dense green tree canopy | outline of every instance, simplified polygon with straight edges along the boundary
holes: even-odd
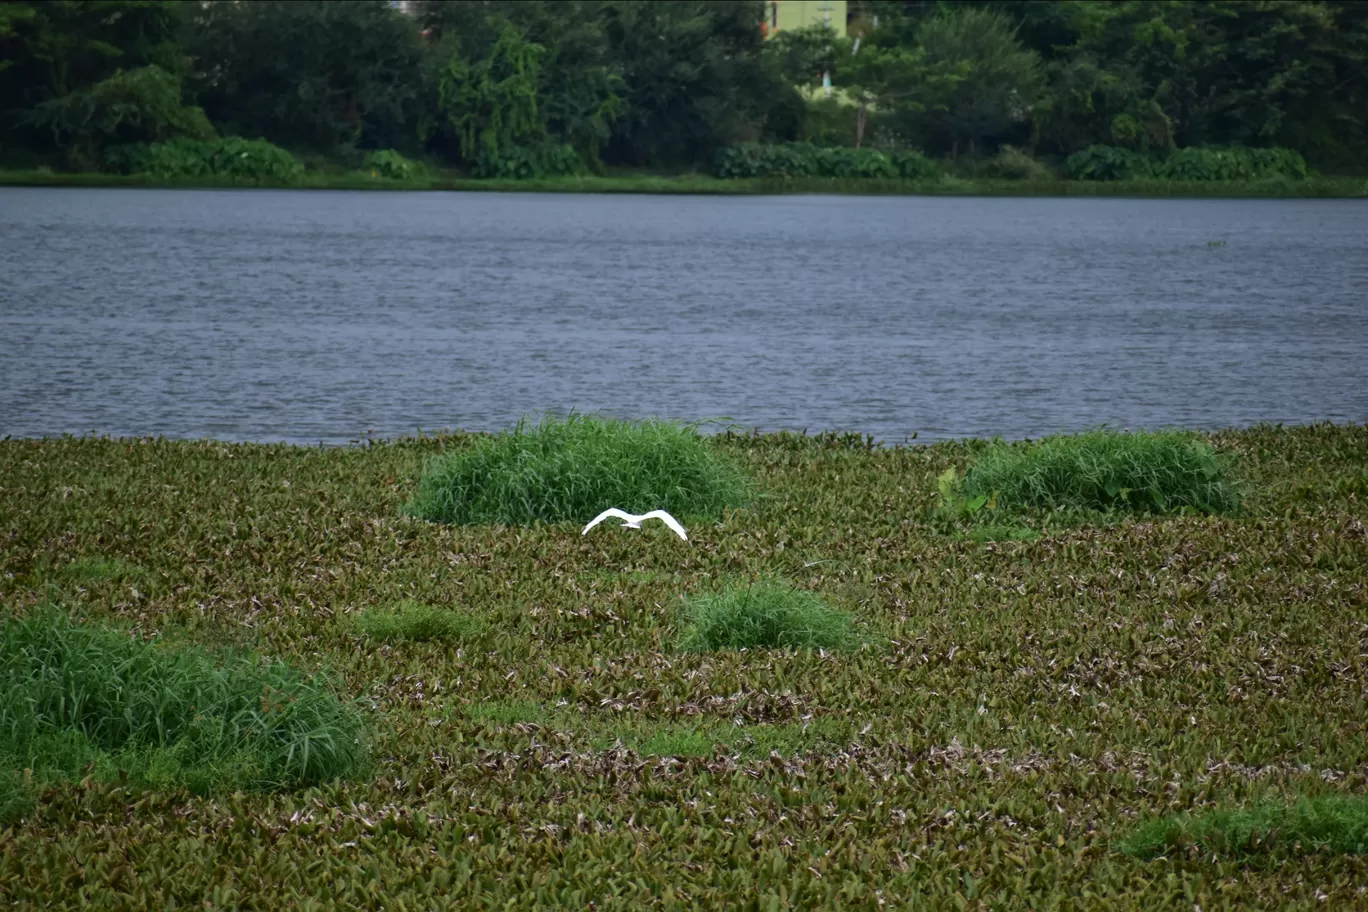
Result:
[[[1368,3],[1351,0],[852,0],[848,39],[818,28],[763,38],[761,0],[424,0],[406,12],[383,0],[164,0],[20,0],[0,4],[0,156],[37,156],[68,166],[99,166],[109,145],[212,136],[260,138],[291,148],[359,162],[365,150],[395,149],[486,174],[621,166],[683,168],[708,166],[721,148],[741,143],[801,140],[978,159],[1008,144],[1057,161],[1100,145],[1139,155],[1200,146],[1287,147],[1325,170],[1361,170],[1368,152]]]
[[[255,0],[249,3],[214,2],[194,7],[185,44],[194,62],[193,86],[206,113],[227,132],[267,138],[282,144],[326,150],[342,145],[413,146],[421,92],[421,40],[414,22],[381,0]]]

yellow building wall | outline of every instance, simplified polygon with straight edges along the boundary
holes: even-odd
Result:
[[[848,0],[765,0],[765,15],[766,37],[771,37],[780,32],[816,25],[827,24],[840,36],[844,37],[847,33]]]

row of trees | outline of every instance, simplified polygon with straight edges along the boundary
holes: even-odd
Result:
[[[374,148],[427,155],[486,174],[552,172],[608,164],[643,167],[695,167],[712,161],[718,150],[741,142],[798,140],[975,157],[1006,143],[1060,158],[1096,143],[1142,151],[1200,145],[1286,146],[1325,169],[1353,170],[1368,150],[1368,4],[1351,0],[1032,0],[1008,2],[857,0],[846,40],[820,27],[764,40],[762,0],[427,0],[410,15],[381,0],[256,0],[247,3],[162,0],[37,0],[0,3],[0,146],[8,157],[60,158],[71,167],[100,167],[116,145],[223,136],[257,138],[346,161]],[[836,90],[831,98],[820,87],[825,76]]]

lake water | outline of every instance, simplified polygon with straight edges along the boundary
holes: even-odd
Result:
[[[969,436],[1031,437],[1094,426],[1219,428],[1259,422],[1368,421],[1368,202],[1351,200],[1189,200],[659,196],[0,188],[0,435],[108,434],[339,443],[446,428],[500,430],[528,412],[577,410],[637,417],[728,418],[746,427],[861,431],[891,441]]]

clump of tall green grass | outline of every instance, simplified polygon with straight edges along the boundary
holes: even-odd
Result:
[[[1205,855],[1219,855],[1238,859],[1263,854],[1281,855],[1295,852],[1368,853],[1368,796],[1329,795],[1288,804],[1265,804],[1238,810],[1217,810],[1198,815],[1183,815],[1152,820],[1141,825],[1117,846],[1122,852],[1145,860],[1169,853],[1195,851]]]
[[[669,422],[638,422],[574,415],[562,420],[548,418],[533,426],[521,421],[513,431],[479,440],[474,445],[435,457],[426,465],[408,511],[427,520],[459,524],[528,524],[536,522],[586,521],[611,506],[638,513],[663,508],[678,517],[718,518],[725,508],[745,504],[752,488],[742,470],[711,449],[693,427]]]
[[[59,611],[47,607],[26,618],[0,621],[0,780],[0,805],[21,806],[33,783],[68,780],[90,774],[100,779],[127,779],[143,785],[185,787],[200,793],[213,788],[290,788],[320,783],[356,769],[364,761],[360,715],[322,682],[280,664],[242,655],[218,662],[200,649],[138,640],[118,629],[76,623]]]
[[[1100,429],[1077,435],[1049,437],[1030,444],[996,443],[977,458],[964,476],[962,494],[972,504],[982,497],[995,506],[1105,510],[1121,508],[1145,512],[1167,512],[1186,508],[1211,513],[1232,511],[1240,501],[1225,461],[1197,434],[1180,431],[1126,433]]]
[[[684,651],[732,650],[745,648],[806,649],[835,649],[855,647],[861,639],[851,615],[831,606],[819,596],[782,582],[768,581],[742,586],[730,586],[719,592],[690,596],[685,601],[685,623],[679,646]]]
[[[466,640],[478,637],[485,629],[484,621],[472,615],[411,600],[404,600],[388,609],[368,609],[355,617],[353,624],[357,631],[368,638],[384,642],[446,640]]]

